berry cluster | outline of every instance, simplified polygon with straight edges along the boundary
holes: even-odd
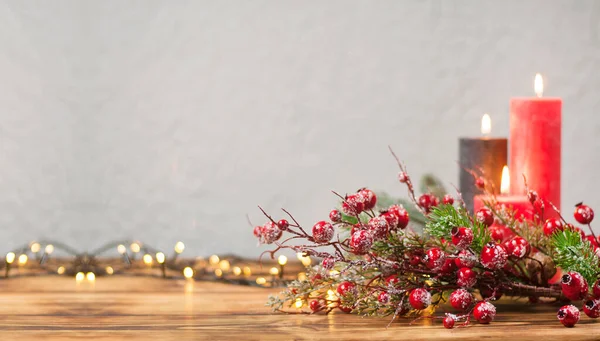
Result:
[[[533,214],[532,220],[523,220],[508,208],[498,205],[492,192],[485,207],[470,215],[466,209],[459,193],[455,196],[448,194],[437,196],[429,192],[416,197],[412,182],[403,165],[398,161],[400,169],[398,180],[407,186],[409,196],[415,207],[427,220],[423,233],[416,233],[410,225],[409,211],[401,205],[379,207],[376,193],[365,188],[344,196],[336,194],[341,200],[339,209],[330,210],[328,219],[316,222],[310,230],[305,229],[285,210],[291,222],[285,219],[277,221],[263,211],[268,220],[265,224],[254,228],[254,235],[263,243],[277,245],[274,250],[265,252],[272,256],[284,249],[323,259],[320,264],[309,269],[307,279],[303,281],[294,281],[280,297],[271,297],[269,303],[275,310],[281,310],[285,303],[297,308],[306,304],[312,312],[330,312],[336,309],[368,315],[421,318],[424,310],[432,312],[442,303],[447,303],[456,311],[442,316],[444,327],[467,326],[473,319],[482,324],[493,322],[497,310],[492,302],[503,296],[529,297],[530,302],[538,302],[540,298],[577,301],[583,300],[583,311],[590,318],[600,317],[600,260],[599,241],[590,229],[590,236],[566,221],[551,203],[544,201],[533,191],[528,191]],[[567,327],[575,326],[579,318],[579,310],[570,304],[558,310],[558,318]],[[578,204],[573,217],[578,223],[589,226],[595,214],[589,206]],[[483,190],[489,181],[478,175],[475,180]],[[560,267],[565,272],[557,282],[551,282]],[[545,219],[546,206],[553,208],[555,214]],[[281,241],[284,231],[290,235],[288,239]],[[593,280],[594,284],[590,289],[587,284]],[[306,244],[288,243],[293,240]]]

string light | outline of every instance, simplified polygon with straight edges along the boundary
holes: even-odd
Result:
[[[232,271],[235,276],[237,276],[241,275],[242,271],[242,269],[241,268],[236,266],[237,267],[233,267]]]
[[[54,251],[54,246],[52,244],[48,244],[45,248],[45,253],[49,255],[53,253]]]
[[[270,274],[274,276],[278,275],[279,273],[279,269],[275,267],[272,267],[269,271]]]
[[[61,275],[65,273],[65,268],[64,266],[60,266],[57,270],[57,272],[60,276]]]
[[[137,253],[140,252],[141,248],[142,247],[138,244],[140,243],[135,242],[130,245],[130,248],[133,253]]]
[[[26,264],[28,260],[28,256],[25,254],[21,254],[18,259],[18,261],[20,265],[24,265]]]
[[[302,272],[298,273],[297,277],[299,281],[305,281],[306,279],[306,273]]]
[[[243,274],[246,276],[250,276],[252,275],[252,271],[251,271],[250,267],[247,266],[243,268]]]
[[[214,272],[217,277],[221,277],[223,275],[223,271],[220,269],[216,269]]]
[[[301,298],[297,298],[294,304],[294,306],[298,309],[302,308],[303,304],[303,302]]]
[[[39,243],[35,242],[33,242],[30,247],[31,252],[34,253],[38,253],[40,251],[41,247],[41,245]]]
[[[145,254],[143,257],[143,262],[147,265],[151,265],[153,262],[153,257],[149,254]]]
[[[180,241],[178,241],[175,245],[174,250],[177,254],[181,254],[184,251],[185,247],[184,243]]]
[[[6,259],[6,263],[11,264],[14,262],[16,256],[14,252],[9,252],[8,254],[7,252]]]
[[[124,255],[127,251],[126,247],[124,245],[120,244],[119,246],[118,244],[117,250],[119,254]]]
[[[186,279],[190,279],[193,278],[194,274],[194,270],[190,267],[185,267],[183,270],[183,274]]]
[[[258,277],[257,279],[256,277],[256,283],[259,285],[264,285],[266,283],[266,279],[262,277]]]
[[[82,272],[78,272],[75,277],[76,281],[80,282],[84,280],[85,276],[86,275]]]
[[[211,265],[215,265],[219,263],[220,262],[220,258],[216,255],[212,255],[211,257],[210,255],[209,262]]]
[[[91,282],[94,282],[95,280],[95,274],[92,272],[88,272],[86,275],[86,279]]]
[[[219,266],[221,270],[226,271],[228,271],[230,268],[230,264],[228,260],[223,260],[219,262]]]
[[[163,264],[165,261],[165,257],[164,253],[160,252],[157,252],[155,256],[157,261],[159,264]]]
[[[112,275],[114,273],[114,269],[110,266],[107,266],[105,270],[108,275]]]
[[[286,256],[284,255],[280,255],[278,258],[278,264],[282,266],[286,265],[288,260]]]

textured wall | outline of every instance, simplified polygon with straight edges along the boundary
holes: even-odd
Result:
[[[6,249],[33,238],[57,236],[85,248],[121,237],[137,238],[167,248],[182,238],[193,255],[232,251],[249,257],[259,253],[244,214],[256,222],[264,222],[255,205],[260,204],[272,212],[285,205],[309,226],[337,202],[328,190],[350,191],[362,185],[401,196],[405,190],[395,181],[396,167],[385,146],[392,144],[415,176],[431,171],[447,182],[457,183],[457,136],[477,135],[482,112],[491,112],[496,135],[508,135],[508,103],[510,96],[531,95],[534,72],[546,75],[547,95],[564,97],[563,207],[583,200],[600,210],[600,184],[597,176],[600,124],[600,1],[349,1],[70,1],[4,1],[0,2],[0,200],[1,247]]]

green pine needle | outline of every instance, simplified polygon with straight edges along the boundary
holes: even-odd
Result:
[[[600,273],[600,260],[589,241],[582,239],[579,232],[570,230],[556,232],[552,237],[552,242],[554,249],[554,261],[556,265],[566,271],[574,271],[580,273],[590,284],[596,281]]]
[[[462,226],[472,228],[474,236],[472,245],[472,249],[477,252],[480,252],[484,245],[489,242],[491,238],[487,229],[484,225],[471,219],[467,211],[461,208],[457,208],[451,205],[440,205],[433,208],[428,217],[429,221],[427,222],[425,230],[429,235],[439,238],[451,239],[451,232],[454,227]]]

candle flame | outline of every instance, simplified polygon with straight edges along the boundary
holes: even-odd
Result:
[[[482,118],[481,123],[481,131],[482,135],[486,136],[490,134],[491,132],[491,119],[489,115],[490,114],[485,113]]]
[[[537,96],[541,98],[543,94],[543,87],[544,89],[543,83],[543,79],[541,75],[542,74],[537,73],[535,76],[534,83],[534,90]]]
[[[501,194],[507,194],[509,193],[510,183],[510,176],[508,167],[505,165],[503,168],[502,172],[501,181],[501,186],[500,190]]]

